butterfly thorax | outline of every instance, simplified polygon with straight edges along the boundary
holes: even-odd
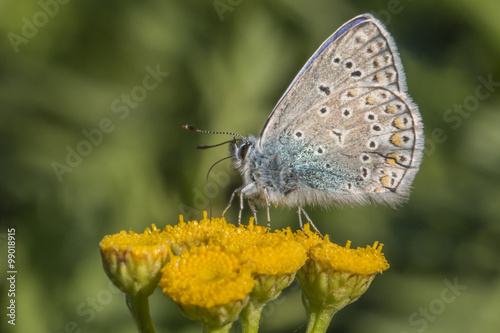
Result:
[[[293,170],[291,161],[284,160],[282,155],[278,154],[277,147],[265,147],[265,155],[258,139],[253,136],[246,138],[237,140],[231,145],[230,150],[234,165],[242,175],[244,182],[242,189],[244,197],[250,199],[256,203],[266,204],[266,195],[268,204],[278,205],[282,204],[289,205],[297,205],[297,200],[296,191],[298,187],[297,179]]]

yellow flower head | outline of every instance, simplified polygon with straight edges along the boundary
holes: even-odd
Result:
[[[160,270],[167,261],[170,251],[169,247],[166,240],[160,236],[160,232],[153,224],[151,231],[148,227],[144,233],[140,234],[130,231],[129,233],[122,231],[117,234],[105,236],[100,243],[101,253],[104,268],[108,276],[119,289],[130,295],[145,294],[149,295],[153,292],[160,278]]]
[[[368,288],[376,274],[386,270],[389,266],[381,251],[382,247],[378,242],[371,246],[364,248],[351,249],[349,241],[345,248],[330,242],[327,235],[324,240],[309,248],[309,259],[297,274],[297,278],[302,288],[304,302],[309,317],[314,318],[317,313],[324,313],[331,318],[335,312],[358,299]]]
[[[376,241],[373,246],[368,246],[364,248],[351,249],[349,240],[345,247],[340,246],[329,241],[328,236],[326,236],[324,241],[311,248],[309,256],[317,263],[326,267],[332,271],[348,272],[353,274],[368,275],[378,273],[390,268],[382,252],[383,244],[379,244]]]
[[[174,254],[179,255],[185,250],[205,244],[216,244],[222,242],[229,237],[234,231],[236,227],[231,224],[226,222],[224,218],[212,218],[211,220],[207,218],[207,213],[204,211],[204,218],[198,222],[196,221],[184,222],[182,215],[180,217],[180,221],[177,225],[165,227],[162,235],[168,240]]]
[[[267,228],[253,225],[252,220],[248,226],[242,226],[238,227],[226,244],[226,248],[238,255],[241,261],[251,263],[252,270],[256,283],[250,295],[249,303],[241,313],[243,329],[250,323],[257,323],[263,308],[268,302],[277,298],[283,289],[289,286],[293,280],[298,269],[303,265],[307,258],[307,254],[306,249],[295,240],[292,232],[288,229],[282,231],[268,232]]]
[[[249,267],[242,264],[236,255],[223,251],[220,247],[212,246],[201,246],[184,253],[179,257],[174,257],[162,270],[162,277],[159,284],[164,293],[180,304],[197,306],[207,308],[227,304],[244,299],[252,290],[254,283]]]
[[[237,253],[240,259],[244,262],[252,262],[254,275],[278,275],[294,273],[302,266],[307,258],[306,249],[294,239],[292,232],[288,229],[283,231],[267,232],[267,228],[250,224],[251,225],[238,227],[236,231],[228,241],[227,248]]]

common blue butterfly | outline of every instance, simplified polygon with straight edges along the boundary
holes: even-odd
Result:
[[[282,205],[297,207],[301,227],[303,213],[311,221],[302,206],[313,205],[384,203],[393,206],[407,199],[411,185],[421,163],[424,145],[423,125],[418,108],[408,95],[403,67],[393,39],[382,23],[370,14],[363,14],[348,21],[324,42],[307,62],[294,79],[271,113],[260,135],[235,138],[229,146],[234,165],[243,176],[243,185],[234,191],[226,212],[236,193],[240,195],[240,221],[244,198],[248,200],[250,206],[255,215],[254,203],[266,205],[269,224],[269,206]]]

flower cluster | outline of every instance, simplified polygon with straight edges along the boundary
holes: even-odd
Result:
[[[104,237],[100,244],[104,268],[109,277],[127,296],[127,300],[140,332],[155,332],[147,311],[147,298],[159,285],[164,293],[175,301],[186,316],[201,323],[207,332],[228,332],[233,322],[240,318],[243,332],[257,332],[262,311],[265,305],[278,297],[282,290],[288,286],[297,278],[302,289],[304,303],[309,319],[307,332],[325,332],[333,315],[344,306],[356,300],[367,289],[375,275],[389,268],[381,250],[383,246],[376,243],[365,248],[351,249],[349,241],[344,248],[329,241],[328,236],[322,237],[310,231],[309,226],[305,225],[304,231],[292,232],[289,228],[272,232],[250,221],[249,225],[237,227],[220,218],[208,219],[205,212],[203,220],[184,222],[181,215],[179,224],[159,230],[154,226],[141,234],[123,231],[117,234]]]

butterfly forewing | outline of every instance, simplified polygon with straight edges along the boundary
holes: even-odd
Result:
[[[389,90],[405,92],[406,88],[405,78],[399,56],[392,38],[382,24],[371,15],[365,14],[351,20],[345,24],[327,40],[323,44],[310,59],[299,73],[285,93],[271,114],[261,134],[261,139],[265,140],[276,135],[292,120],[322,100],[330,98],[331,94],[340,88],[350,86],[382,86]]]

